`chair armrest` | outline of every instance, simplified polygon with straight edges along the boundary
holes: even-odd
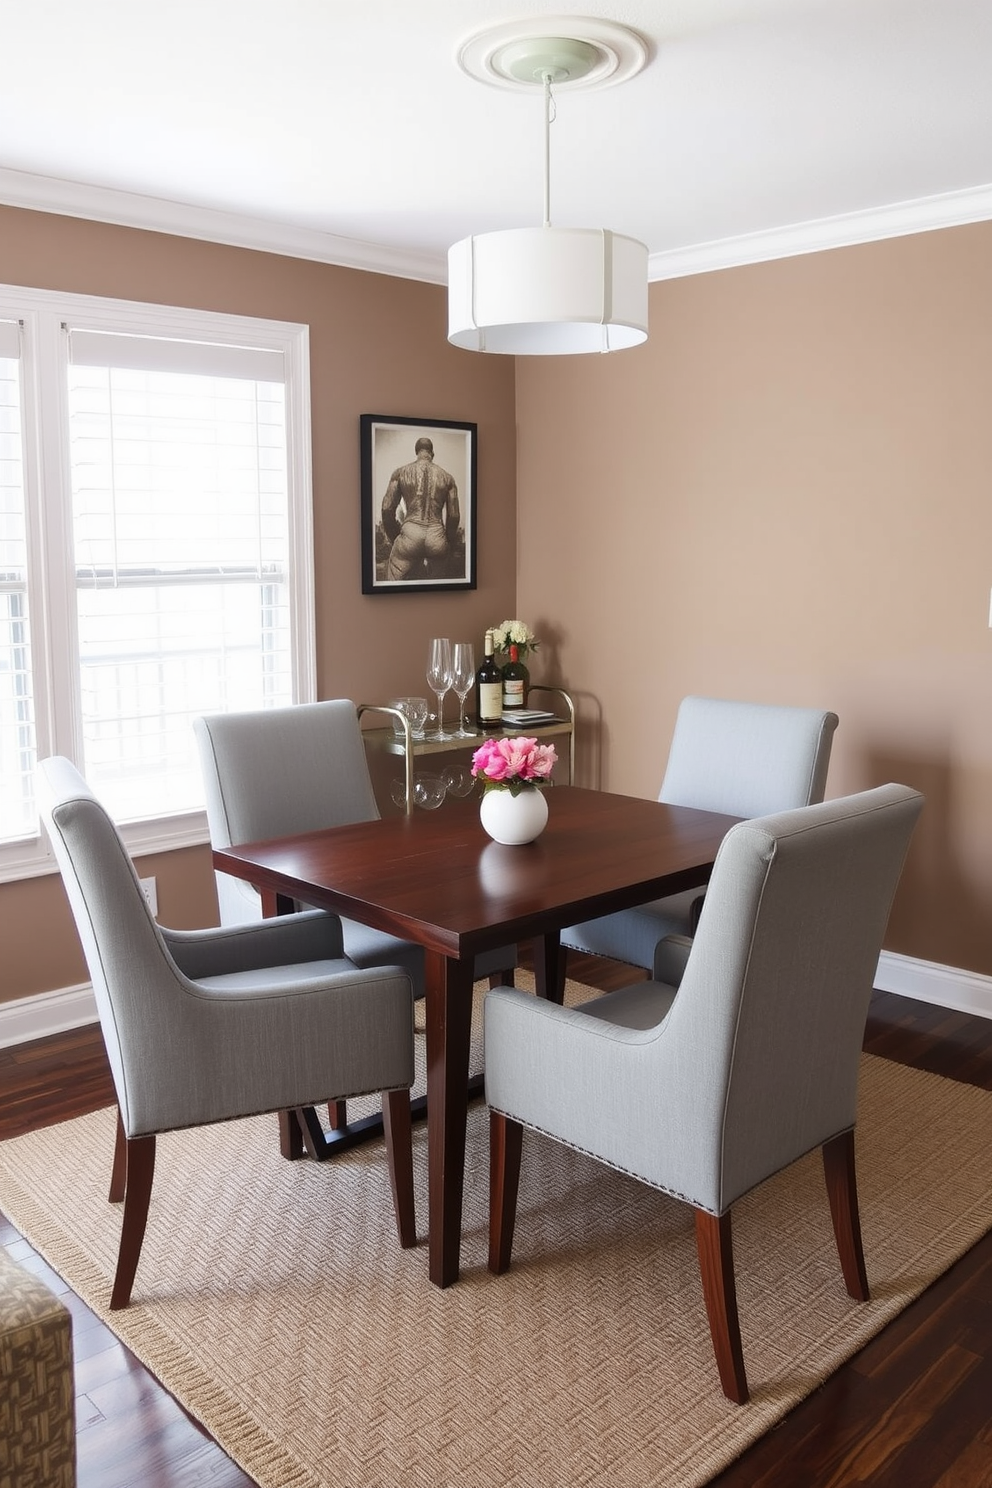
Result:
[[[691,937],[677,934],[672,934],[663,938],[657,945],[654,959],[653,980],[678,988],[681,983],[692,947],[693,942]]]
[[[162,928],[163,938],[180,972],[191,980],[230,973],[314,961],[340,959],[345,957],[340,917],[321,910],[312,910],[247,924],[189,931]]]

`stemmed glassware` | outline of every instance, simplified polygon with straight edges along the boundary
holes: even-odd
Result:
[[[475,681],[475,665],[473,644],[466,642],[456,642],[453,651],[452,686],[459,700],[459,726],[453,737],[462,738],[475,737],[476,731],[466,725],[465,714],[465,701]]]
[[[438,743],[451,740],[455,735],[445,732],[443,725],[443,699],[452,686],[452,675],[453,669],[451,643],[447,638],[435,638],[430,641],[428,664],[426,674],[428,683],[438,700],[437,731],[427,736]]]

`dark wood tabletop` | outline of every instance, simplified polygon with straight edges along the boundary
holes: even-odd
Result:
[[[523,940],[569,924],[707,882],[717,844],[736,818],[564,785],[548,790],[549,822],[540,839],[523,847],[506,847],[489,841],[480,823],[477,799],[448,802],[438,810],[215,850],[216,868],[251,881],[260,888],[317,903],[457,958],[510,941]]]
[[[214,867],[255,884],[269,913],[276,911],[278,895],[318,905],[425,946],[426,979],[430,1277],[442,1287],[458,1278],[473,961],[477,951],[534,938],[538,991],[559,996],[563,971],[558,932],[567,925],[707,883],[720,841],[737,818],[565,785],[548,789],[549,822],[538,841],[518,848],[490,842],[480,824],[477,798],[447,803],[439,809],[213,851]]]

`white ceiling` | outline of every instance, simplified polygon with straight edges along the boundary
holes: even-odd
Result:
[[[505,21],[561,16],[558,0],[158,0],[0,0],[0,201],[209,237],[443,282],[448,245],[470,233],[540,224],[543,204],[542,98],[472,82],[455,64],[456,49],[470,34]],[[560,93],[552,136],[552,219],[555,225],[608,226],[647,242],[653,278],[992,215],[992,0],[613,0],[579,10],[635,29],[649,45],[649,62],[637,77],[617,87]]]

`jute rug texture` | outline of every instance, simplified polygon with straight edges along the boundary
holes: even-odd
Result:
[[[0,1144],[0,1208],[262,1488],[642,1488],[684,1488],[707,1482],[899,1312],[992,1225],[992,1094],[865,1056],[857,1140],[863,1227],[872,1301],[858,1306],[845,1292],[835,1251],[818,1154],[801,1161],[734,1207],[734,1235],[742,1330],[752,1403],[735,1408],[720,1393],[699,1285],[691,1210],[546,1139],[526,1135],[513,1268],[501,1278],[486,1271],[488,1152],[485,1106],[470,1107],[461,1282],[443,1292],[428,1284],[426,1266],[426,1130],[415,1132],[419,1246],[402,1253],[396,1240],[381,1140],[323,1165],[281,1160],[273,1117],[160,1137],[150,1220],[130,1310],[106,1312],[119,1235],[119,1209],[107,1203],[115,1114],[108,1110]],[[588,989],[569,986],[570,1001],[589,996]]]

